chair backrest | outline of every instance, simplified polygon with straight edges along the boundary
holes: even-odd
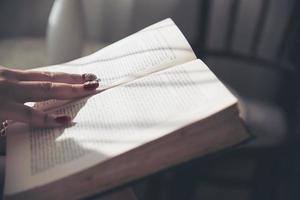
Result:
[[[197,33],[197,24],[199,9],[198,0],[143,0],[90,0],[88,1],[82,1],[86,27],[88,36],[93,39],[103,42],[112,42],[124,37],[147,26],[166,18],[171,17],[180,27],[190,41],[196,41]]]
[[[197,31],[198,9],[198,0],[190,0],[186,1],[180,0],[128,0],[90,0],[86,1],[80,0],[56,0],[53,7],[49,18],[48,29],[48,50],[49,64],[55,64],[68,61],[77,58],[81,56],[78,50],[82,43],[81,30],[83,27],[85,34],[85,39],[95,40],[99,43],[112,43],[145,27],[168,17],[172,17],[178,24],[190,41],[196,41]]]
[[[298,71],[296,67],[299,62],[291,59],[291,50],[296,37],[295,32],[299,24],[297,21],[297,16],[299,9],[299,1],[292,0],[202,0],[200,4],[201,9],[199,17],[199,33],[197,47],[199,56],[207,60],[208,64],[220,78],[243,95],[268,101],[280,102],[286,90],[285,86],[289,74]]]

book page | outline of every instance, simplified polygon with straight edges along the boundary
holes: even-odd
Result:
[[[74,126],[62,129],[51,129],[29,130],[27,126],[20,124],[8,128],[7,149],[7,165],[5,189],[5,195],[22,191],[57,180],[93,166],[137,147],[166,135],[171,132],[207,117],[233,104],[237,101],[208,68],[199,59],[191,62],[164,70],[126,84],[105,91],[99,94],[56,110],[53,112],[73,115]]]
[[[136,78],[133,74],[145,75],[164,68],[183,63],[196,59],[196,57],[192,49],[183,35],[175,24],[171,19],[166,19],[117,42],[104,48],[97,52],[89,56],[67,63],[43,68],[43,70],[68,72],[71,73],[95,73],[101,80],[99,91],[128,82]],[[52,107],[54,100],[46,102],[40,103],[34,107],[45,110]],[[60,101],[61,105],[67,101]],[[59,105],[57,101],[56,107]]]

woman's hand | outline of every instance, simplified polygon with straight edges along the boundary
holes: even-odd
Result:
[[[95,75],[91,74],[82,74],[84,75],[62,73],[27,71],[9,69],[4,67],[0,66],[0,123],[6,120],[10,120],[27,123],[34,127],[58,127],[70,123],[71,118],[67,116],[56,116],[48,114],[25,105],[23,104],[26,102],[34,102],[43,101],[51,99],[71,99],[86,96],[94,93],[99,84]]]

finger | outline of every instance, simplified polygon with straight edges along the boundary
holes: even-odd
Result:
[[[59,72],[46,72],[32,71],[28,71],[14,70],[15,75],[17,80],[24,81],[43,81],[52,82],[63,83],[78,84],[83,83],[87,81],[92,81],[97,79],[97,76],[93,74],[89,73],[81,74],[83,75],[78,74],[74,74]]]
[[[1,118],[5,118],[5,119],[14,121],[26,123],[34,127],[59,127],[70,124],[71,120],[72,119],[68,116],[64,115],[57,115],[57,116],[49,114],[46,113],[32,108],[28,106],[21,104],[14,103],[10,103],[6,105],[5,106],[5,107],[1,109],[0,116],[1,114]]]
[[[96,89],[99,85],[98,81],[93,81],[82,84],[69,84],[63,83],[41,82],[28,82],[24,82],[14,83],[14,96],[18,101],[23,102],[34,101],[34,102],[38,101],[42,101],[52,99],[62,99],[60,100],[68,99],[72,99],[80,97],[88,96],[96,93]]]
[[[16,70],[9,69],[5,67],[1,66],[0,67],[0,78],[3,79],[8,79],[6,80],[12,79],[16,79],[15,73],[14,71]]]

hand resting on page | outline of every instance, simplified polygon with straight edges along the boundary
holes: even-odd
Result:
[[[58,127],[66,125],[70,123],[71,119],[69,116],[62,115],[58,116],[48,114],[44,112],[25,105],[26,102],[37,102],[52,99],[71,99],[86,96],[95,93],[96,89],[99,85],[96,75],[90,74],[82,74],[82,75],[57,72],[24,71],[22,70],[10,69],[0,66],[0,129],[2,130],[6,128],[8,120],[26,123],[33,127]]]

